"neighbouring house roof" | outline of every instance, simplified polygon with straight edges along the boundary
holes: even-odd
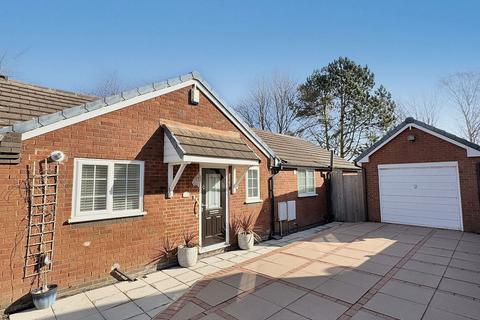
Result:
[[[253,129],[256,133],[275,153],[281,160],[284,167],[303,167],[326,168],[330,167],[330,159],[331,155],[329,151],[321,147],[306,140],[300,138],[282,134],[278,134],[257,129]],[[337,169],[358,170],[360,169],[352,163],[335,155],[333,157],[333,167]]]
[[[49,114],[62,110],[69,107],[75,106],[98,99],[97,97],[80,94],[59,90],[52,89],[11,80],[4,76],[0,76],[0,127],[7,126],[19,121],[29,120],[42,115]]]
[[[205,94],[224,115],[228,119],[264,154],[273,160],[272,166],[278,161],[274,153],[249,127],[197,72],[192,72],[187,74],[177,77],[125,91],[119,94],[94,100],[87,98],[79,103],[75,106],[63,109],[56,112],[38,116],[29,120],[17,122],[0,128],[0,134],[14,132],[22,134],[22,140],[29,139],[48,132],[52,131],[111,112],[163,95],[176,90],[194,85]]]
[[[257,156],[239,136],[223,134],[211,131],[207,128],[203,129],[195,129],[178,126],[168,125],[164,125],[165,133],[180,157],[186,156],[195,156],[219,158],[253,160],[260,160]]]
[[[367,149],[355,159],[355,163],[365,163],[369,161],[369,156],[374,153],[407,128],[413,127],[433,135],[465,149],[467,152],[467,157],[475,157],[480,156],[480,146],[471,142],[440,129],[415,119],[412,117],[408,117],[401,123],[395,127],[373,145]]]

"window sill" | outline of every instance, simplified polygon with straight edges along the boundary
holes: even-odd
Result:
[[[315,193],[309,193],[307,194],[298,194],[298,198],[313,197],[315,197],[319,195]]]
[[[94,215],[86,216],[81,216],[73,217],[68,220],[68,223],[72,224],[75,223],[87,222],[103,220],[109,220],[123,218],[132,217],[143,216],[147,214],[147,212],[140,212],[137,211],[133,212],[126,212],[119,214],[101,214],[93,216]]]
[[[247,199],[245,202],[245,204],[249,204],[260,203],[264,201],[260,199]]]

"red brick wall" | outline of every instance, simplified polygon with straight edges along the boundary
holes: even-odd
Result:
[[[200,167],[194,164],[187,166],[176,188],[172,199],[166,199],[167,179],[167,166],[163,162],[163,131],[160,124],[166,119],[192,125],[208,127],[219,130],[238,131],[205,96],[201,97],[200,105],[193,106],[188,103],[188,87],[174,92],[104,115],[88,120],[24,141],[21,164],[15,165],[0,165],[0,224],[2,228],[0,235],[0,306],[4,307],[28,292],[32,288],[31,279],[23,279],[26,221],[28,210],[24,200],[22,186],[27,174],[26,167],[34,161],[44,159],[53,150],[63,150],[68,159],[61,164],[57,214],[57,227],[55,236],[54,269],[50,276],[50,282],[58,284],[61,292],[71,292],[76,288],[86,288],[110,279],[109,272],[113,263],[119,263],[122,269],[128,272],[152,267],[152,262],[158,256],[165,236],[177,242],[185,228],[198,232],[199,218],[194,210],[194,199],[181,197],[185,190],[198,197],[199,189],[191,184]],[[132,159],[145,161],[144,209],[148,214],[143,217],[129,218],[74,224],[68,224],[71,213],[74,158]],[[251,212],[257,216],[257,226],[268,234],[270,226],[270,201],[253,205],[245,205],[245,188],[242,182],[237,193],[229,197],[230,217]],[[242,137],[261,159],[261,199],[268,199],[268,159],[242,135]],[[232,243],[235,238],[231,232],[230,237]]]
[[[325,181],[320,171],[315,171],[315,179],[317,196],[309,197],[298,197],[297,176],[294,169],[282,169],[275,177],[275,201],[276,211],[278,214],[278,202],[293,200],[296,200],[296,222],[300,228],[318,223],[323,222],[327,215],[327,197]],[[276,223],[276,229],[278,232],[278,223]]]
[[[380,221],[380,212],[378,178],[378,164],[416,163],[427,162],[458,161],[463,217],[463,223],[465,231],[469,231],[480,232],[480,209],[476,170],[476,165],[480,160],[478,157],[467,158],[465,149],[464,149],[413,127],[411,130],[405,130],[387,144],[371,155],[368,163],[362,164],[366,171],[367,195],[368,214],[371,221]],[[407,135],[413,134],[416,138],[413,143],[407,141]]]

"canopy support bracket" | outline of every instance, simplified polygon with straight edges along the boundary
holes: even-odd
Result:
[[[168,167],[168,185],[167,198],[172,198],[174,190],[185,168],[188,164],[189,163],[181,163],[179,168],[174,177],[173,173],[175,164],[170,164],[169,162]]]

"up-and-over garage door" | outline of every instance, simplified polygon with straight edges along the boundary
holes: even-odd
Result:
[[[461,204],[457,162],[434,162],[429,163],[390,164],[378,166],[381,218],[383,222],[425,226],[462,230]]]

